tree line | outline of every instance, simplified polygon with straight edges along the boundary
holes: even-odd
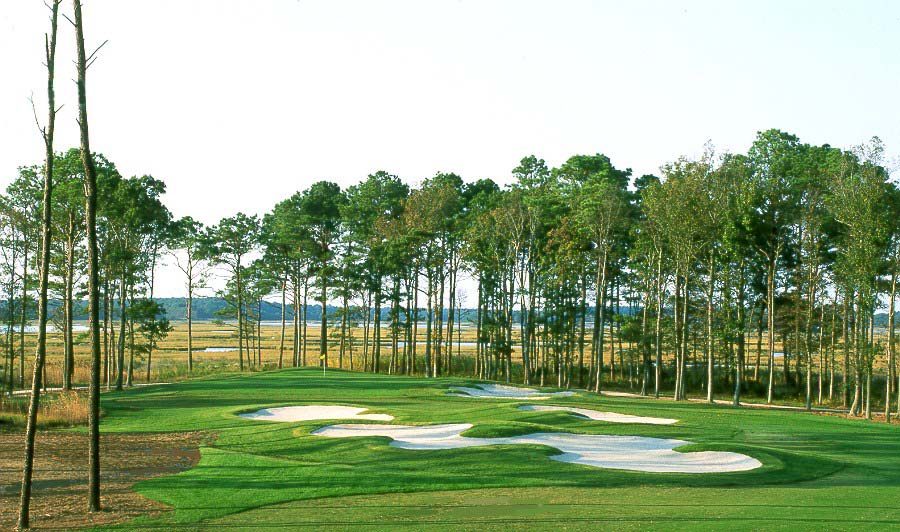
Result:
[[[806,404],[838,403],[871,417],[873,401],[887,409],[895,390],[894,303],[898,262],[898,190],[885,169],[884,150],[878,138],[850,150],[805,144],[789,133],[773,130],[760,133],[746,154],[715,154],[710,146],[697,158],[680,158],[661,167],[660,175],[633,176],[601,154],[574,156],[555,169],[533,155],[521,160],[506,188],[487,178],[466,183],[457,174],[439,173],[413,188],[383,170],[346,189],[324,180],[278,203],[261,217],[239,213],[207,227],[189,217],[174,219],[162,201],[165,183],[150,176],[123,178],[103,155],[93,155],[98,178],[98,254],[104,377],[119,388],[132,382],[136,335],[150,366],[153,345],[169,330],[163,307],[153,298],[155,266],[169,254],[183,273],[190,344],[193,295],[216,266],[227,273],[217,315],[237,320],[239,368],[260,366],[257,345],[263,308],[280,311],[282,324],[278,366],[320,364],[364,370],[433,376],[467,372],[483,378],[589,388],[599,392],[605,383],[639,382],[642,394],[671,390],[680,400],[692,389],[710,399],[728,393],[736,405],[746,390],[761,392],[770,401],[799,392]],[[35,283],[27,281],[34,271],[43,166],[24,166],[3,197],[6,312],[7,383],[24,382],[23,326]],[[51,287],[60,297],[67,373],[71,374],[73,304],[82,294],[85,252],[83,171],[78,149],[54,155],[54,234],[59,235],[51,247]],[[476,329],[477,346],[475,359],[454,358],[453,344],[464,310],[459,283],[462,276],[474,279],[478,293],[465,317]],[[306,352],[310,308],[321,323],[315,358]],[[887,334],[876,334],[876,311],[887,305]],[[353,349],[362,349],[362,368],[353,366]],[[294,342],[284,341],[290,321]]]

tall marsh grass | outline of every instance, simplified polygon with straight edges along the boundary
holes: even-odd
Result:
[[[38,425],[42,427],[69,427],[87,424],[89,415],[89,404],[87,392],[66,391],[41,396],[38,414]],[[2,396],[0,400],[0,425],[8,425],[14,427],[24,427],[30,397],[24,396]]]

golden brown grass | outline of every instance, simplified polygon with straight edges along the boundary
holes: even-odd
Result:
[[[47,394],[41,396],[38,414],[38,425],[44,427],[69,427],[87,424],[89,413],[88,395],[86,391],[65,391],[57,393]],[[6,397],[0,399],[0,419],[14,426],[24,426],[29,402],[29,396],[17,396],[12,398]]]

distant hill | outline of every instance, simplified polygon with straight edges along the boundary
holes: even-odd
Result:
[[[194,319],[200,321],[223,319],[215,313],[228,307],[224,299],[213,297],[203,297],[193,299],[192,311]],[[187,319],[186,300],[182,298],[153,298],[165,308],[167,318],[174,321]],[[281,305],[265,300],[262,305],[262,321],[281,321]],[[87,320],[87,301],[75,301],[75,320]],[[309,321],[319,321],[321,317],[321,306],[315,303],[309,303],[307,316]],[[49,304],[51,319],[62,315],[62,300],[52,299]],[[475,322],[477,316],[477,309],[461,309],[461,321]],[[639,308],[632,308],[622,305],[619,311],[625,315],[632,315],[640,312]],[[885,314],[876,314],[875,321],[876,326],[886,326],[887,318]],[[328,305],[327,312],[329,319],[338,316],[339,307]],[[0,323],[4,323],[7,309],[5,302],[0,301]],[[286,305],[286,319],[290,322],[293,318],[293,305]],[[390,308],[382,308],[382,320],[389,320]],[[36,308],[32,307],[29,312],[30,320],[36,320]],[[587,308],[588,322],[592,322],[593,308]],[[516,310],[513,314],[513,321],[518,324],[520,317]],[[420,319],[424,319],[425,312],[420,310]],[[445,308],[444,319],[446,319],[449,311]]]

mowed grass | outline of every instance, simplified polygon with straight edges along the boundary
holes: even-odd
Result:
[[[172,506],[174,511],[154,519],[142,518],[126,526],[145,528],[188,528],[367,527],[387,530],[402,526],[458,528],[673,528],[720,529],[900,528],[900,427],[793,412],[750,410],[639,399],[600,397],[587,393],[541,402],[681,420],[669,426],[617,424],[584,420],[564,412],[525,412],[516,408],[522,401],[475,399],[447,395],[448,386],[472,383],[463,379],[426,379],[352,373],[335,370],[293,369],[191,381],[103,395],[103,431],[137,432],[211,431],[218,437],[202,450],[202,460],[191,471],[138,483],[137,492]],[[750,472],[688,475],[609,470],[549,460],[558,450],[542,446],[497,446],[451,450],[413,451],[388,447],[388,437],[329,439],[309,434],[316,429],[336,422],[269,423],[238,418],[235,414],[260,408],[298,404],[332,404],[364,407],[395,416],[394,424],[473,423],[470,436],[505,436],[535,432],[561,432],[633,435],[683,439],[695,442],[680,451],[717,450],[742,452],[758,458],[765,466]]]

